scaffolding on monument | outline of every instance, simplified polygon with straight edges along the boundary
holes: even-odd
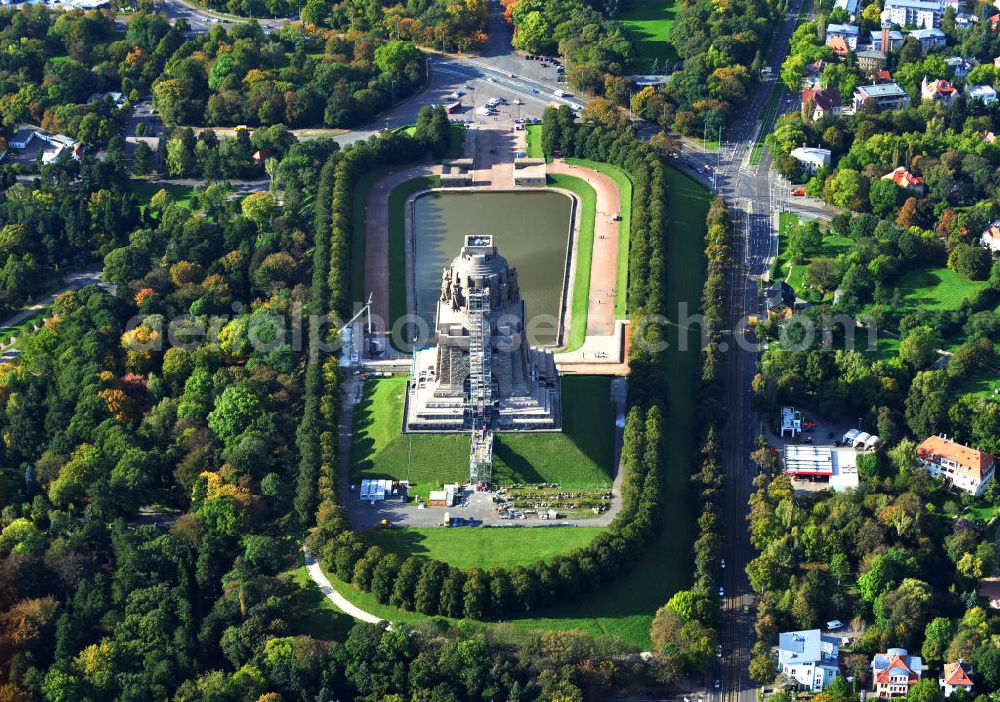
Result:
[[[492,480],[492,457],[493,437],[490,425],[493,401],[490,343],[489,300],[489,289],[470,289],[469,294],[469,320],[470,340],[469,351],[470,383],[468,405],[471,412],[473,427],[470,449],[470,480],[471,484],[488,483]]]

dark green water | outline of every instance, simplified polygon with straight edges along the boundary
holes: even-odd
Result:
[[[570,197],[551,191],[526,191],[522,192],[434,192],[417,199],[414,207],[415,271],[417,313],[432,329],[443,268],[458,254],[465,236],[471,234],[492,234],[498,250],[518,272],[521,293],[526,302],[528,321],[541,315],[551,316],[553,323],[539,326],[530,337],[533,344],[555,343],[572,208]]]

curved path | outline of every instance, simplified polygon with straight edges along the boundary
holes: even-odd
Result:
[[[379,623],[385,620],[359,608],[334,589],[332,585],[323,572],[315,557],[303,548],[306,568],[311,579],[324,595],[328,599],[339,609],[353,618],[362,621],[372,623]]]

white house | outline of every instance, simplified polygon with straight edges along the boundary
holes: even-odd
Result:
[[[974,58],[967,58],[959,56],[953,56],[945,59],[946,65],[952,69],[956,78],[960,79],[964,79],[972,69],[980,63]]]
[[[855,20],[859,11],[859,0],[836,0],[834,6],[837,8],[842,8],[847,12],[852,22]]]
[[[876,653],[871,664],[873,675],[873,691],[877,697],[884,699],[903,697],[907,695],[911,687],[919,681],[925,668],[921,657],[909,655],[906,649],[898,648],[891,648],[885,653]]]
[[[977,100],[987,105],[991,105],[997,101],[997,92],[992,86],[986,85],[971,86],[967,90],[967,95],[970,100]]]
[[[810,173],[815,173],[819,168],[830,165],[832,153],[829,149],[802,146],[792,150],[790,155],[802,164],[804,170]]]
[[[980,239],[980,243],[994,253],[1000,252],[1000,219],[989,225],[984,231]]]
[[[941,2],[921,0],[886,0],[884,10],[889,11],[892,23],[898,25],[906,27],[931,28],[940,26],[944,10]]]
[[[812,692],[818,692],[824,689],[838,674],[839,640],[835,637],[823,636],[819,629],[779,633],[778,672],[793,680],[801,687]]]
[[[971,666],[960,659],[954,663],[946,663],[939,678],[939,684],[943,691],[944,697],[950,697],[953,692],[960,689],[967,693],[971,693],[973,689],[973,681],[971,677],[972,671]]]
[[[917,461],[931,476],[942,477],[958,489],[977,496],[985,491],[994,477],[996,460],[991,454],[957,443],[944,436],[937,435],[926,438],[917,449]]]
[[[830,45],[831,40],[836,37],[843,38],[850,50],[856,50],[860,31],[858,26],[851,24],[842,24],[832,23],[827,26],[826,31],[826,37],[827,45]]]

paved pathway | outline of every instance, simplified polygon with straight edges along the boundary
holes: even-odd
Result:
[[[310,577],[323,594],[339,609],[353,618],[362,621],[372,623],[378,623],[384,620],[355,606],[335,589],[322,571],[318,562],[310,553],[304,551],[305,564]]]
[[[376,182],[370,189],[366,198],[364,215],[365,221],[365,284],[364,297],[373,292],[373,314],[385,322],[386,329],[391,329],[395,320],[389,320],[389,214],[388,201],[389,195],[395,187],[410,179],[440,172],[436,165],[422,164],[394,172]]]
[[[613,216],[622,210],[621,197],[617,184],[608,176],[586,168],[567,164],[562,160],[554,160],[547,168],[547,173],[566,175],[583,179],[593,187],[596,193],[596,206],[586,336],[608,336],[614,333],[615,311],[615,292],[617,272],[620,223],[613,220]]]

